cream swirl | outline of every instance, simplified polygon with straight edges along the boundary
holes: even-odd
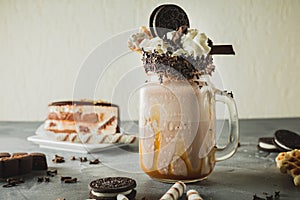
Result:
[[[141,52],[142,50],[150,52],[158,51],[156,52],[161,53],[166,53],[172,45],[171,42],[177,31],[171,31],[166,34],[167,41],[157,37],[152,38],[152,35],[149,35],[150,31],[143,26],[139,33],[134,34],[129,38],[128,45],[131,50]],[[195,58],[200,57],[203,55],[206,56],[209,52],[211,48],[207,45],[208,39],[205,33],[201,33],[196,29],[188,29],[186,34],[182,34],[179,41],[180,43],[179,48],[176,48],[172,55],[175,56],[185,55],[186,56],[191,56]]]

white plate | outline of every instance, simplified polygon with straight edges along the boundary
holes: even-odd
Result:
[[[52,149],[59,150],[74,152],[81,153],[94,153],[105,150],[122,146],[129,144],[115,144],[111,143],[95,144],[78,143],[74,143],[63,141],[57,141],[53,138],[50,137],[54,135],[53,134],[53,133],[44,129],[44,123],[40,125],[36,131],[36,135],[31,136],[27,138],[27,140],[37,144],[42,148]]]
[[[37,144],[42,148],[52,149],[66,151],[81,153],[93,153],[113,148],[119,147],[124,145],[126,144],[89,144],[75,143],[60,141],[56,141],[45,138],[39,135],[34,135],[29,137],[28,136],[27,140]]]

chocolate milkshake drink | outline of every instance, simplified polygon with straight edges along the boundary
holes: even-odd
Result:
[[[132,35],[128,43],[131,49],[142,53],[143,66],[149,78],[140,90],[139,125],[139,138],[140,163],[143,171],[153,178],[161,181],[172,182],[179,180],[190,182],[201,180],[207,177],[212,171],[216,162],[231,157],[237,148],[238,138],[238,123],[234,100],[226,92],[222,92],[214,87],[209,78],[215,68],[212,61],[212,43],[204,34],[195,29],[190,29],[187,17],[182,9],[174,5],[163,5],[154,10],[150,18],[150,24],[154,25],[150,30],[142,26],[140,33]],[[216,147],[216,117],[215,104],[217,100],[227,103],[230,114],[230,142],[222,151]],[[163,21],[166,17],[167,13],[172,13],[174,18],[178,17],[176,25],[172,25],[173,17],[167,18],[172,21]],[[161,26],[155,28],[155,23]]]
[[[212,96],[212,92],[207,86],[203,86],[200,90],[198,85],[187,81],[175,81],[167,80],[160,84],[148,84],[141,89],[140,102],[140,118],[139,122],[141,162],[142,167],[150,176],[161,179],[175,179],[173,180],[197,179],[206,177],[212,170],[214,165],[215,128],[215,105]]]

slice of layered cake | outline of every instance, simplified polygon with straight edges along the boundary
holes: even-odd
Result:
[[[78,133],[92,133],[103,134],[101,133],[113,134],[119,132],[119,107],[113,104],[100,101],[63,101],[53,102],[48,105],[48,114],[47,118],[45,122],[45,130],[50,131],[56,133],[63,133],[67,134]]]

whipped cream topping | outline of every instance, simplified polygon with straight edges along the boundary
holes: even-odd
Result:
[[[139,33],[134,34],[129,37],[128,45],[131,50],[141,52],[143,48],[143,50],[152,52],[156,51],[162,54],[167,52],[172,46],[171,42],[175,35],[177,31],[171,31],[166,34],[166,40],[158,37],[152,37],[150,31],[144,27],[142,27]],[[195,58],[200,57],[203,55],[206,56],[209,52],[211,48],[207,45],[208,39],[205,33],[201,33],[196,29],[188,29],[186,34],[182,34],[180,37],[180,47],[173,52],[172,56],[181,56],[179,55],[191,56]]]

